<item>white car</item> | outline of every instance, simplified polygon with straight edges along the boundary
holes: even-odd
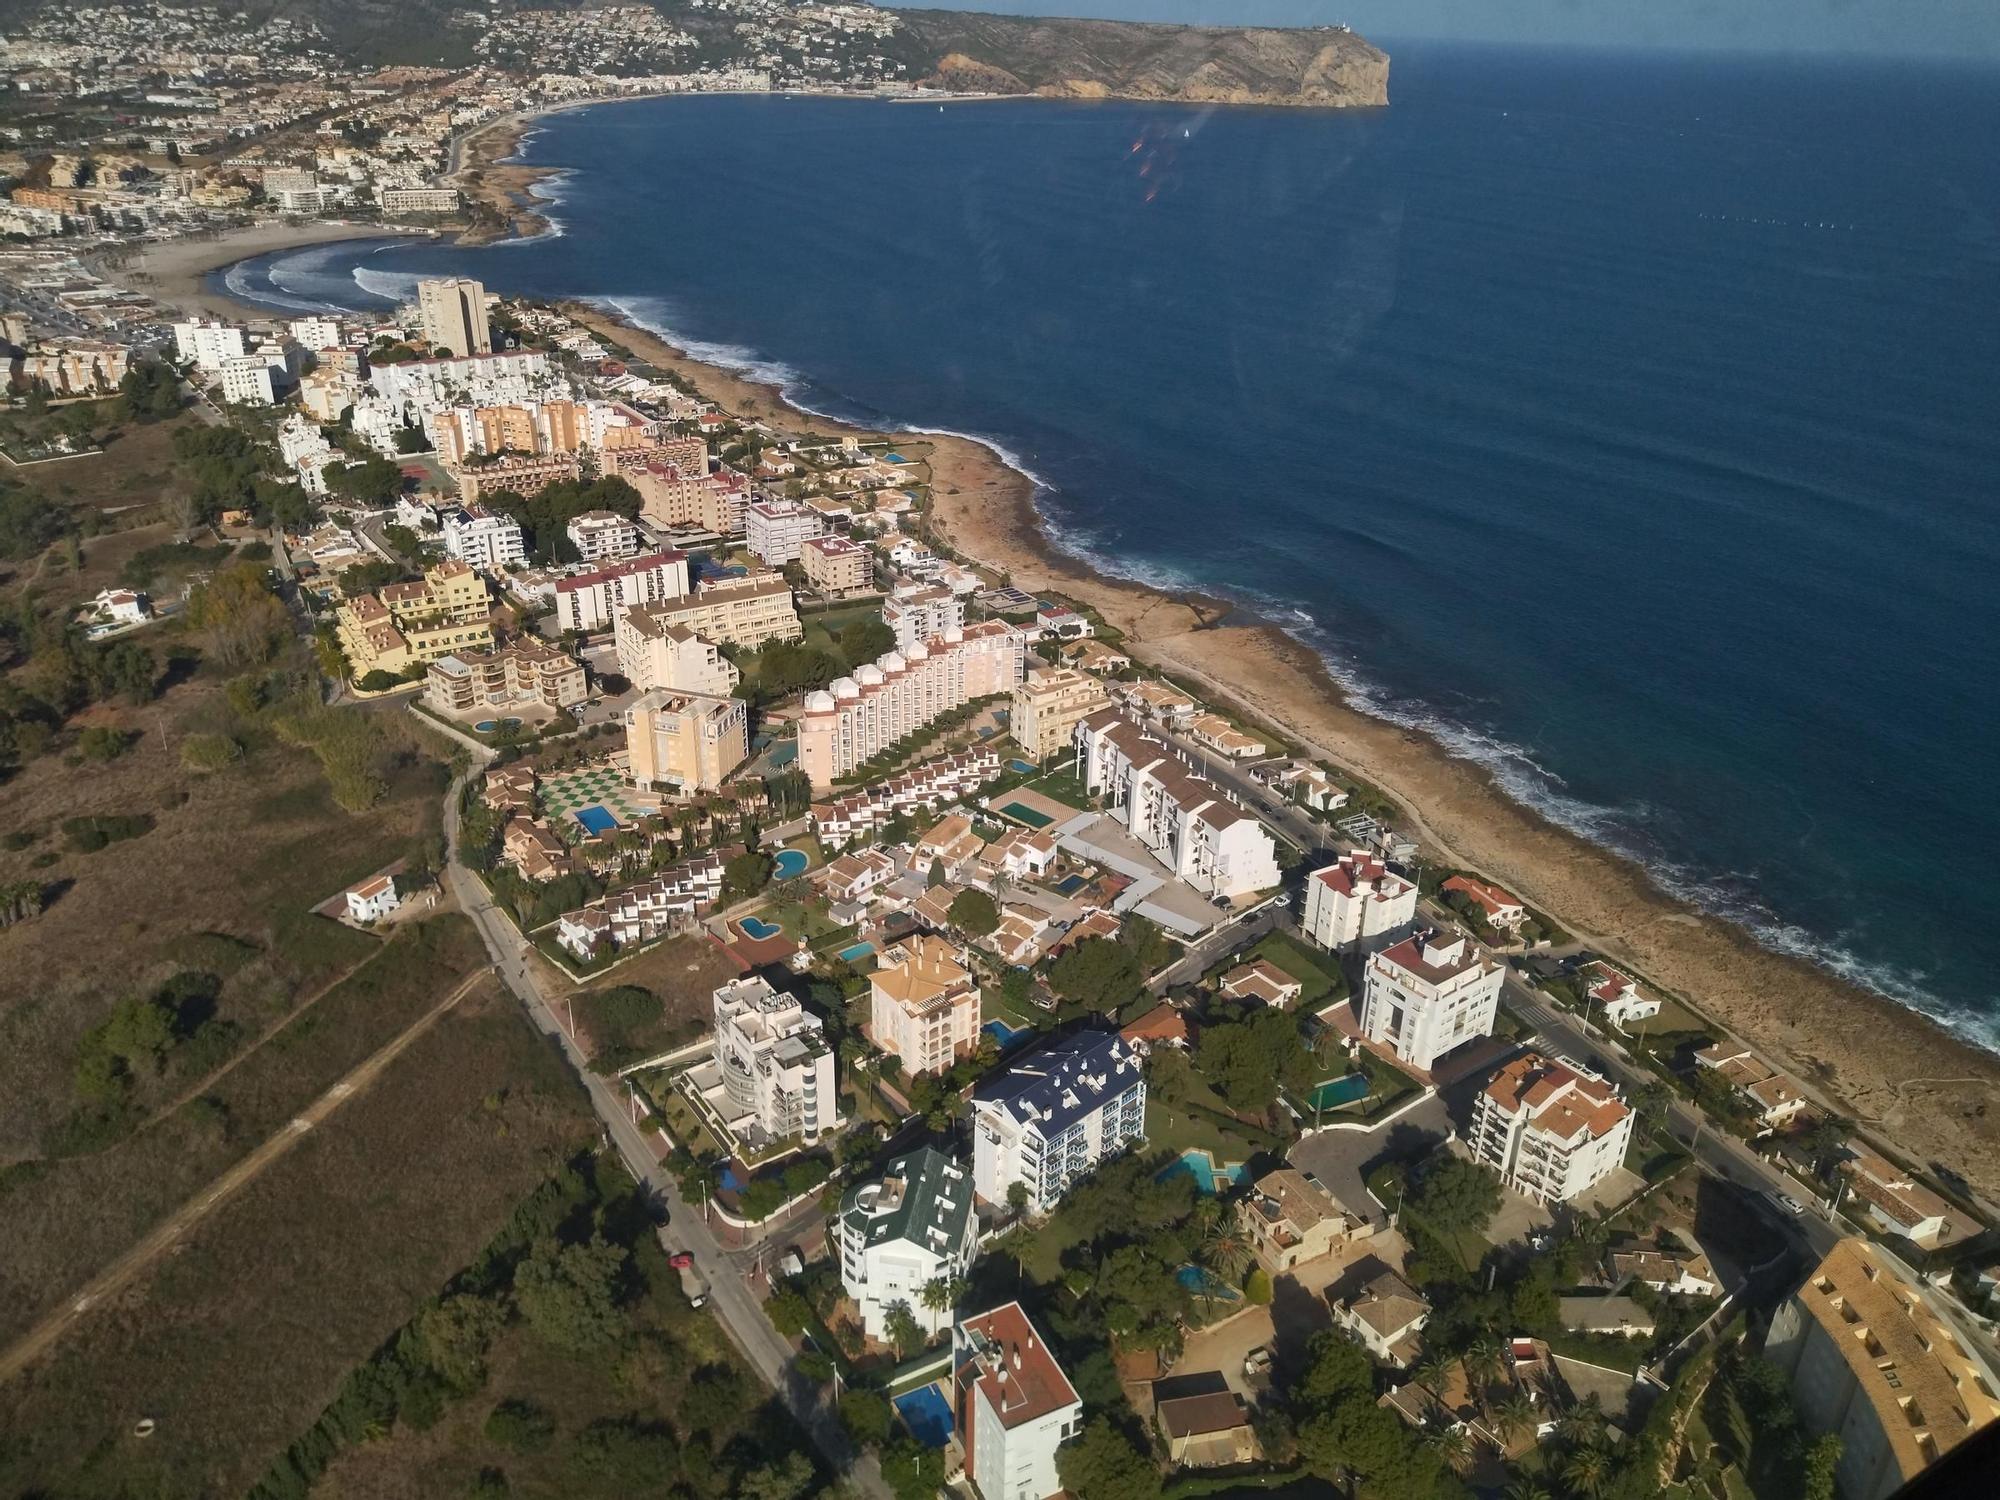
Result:
[[[1798,1200],[1787,1194],[1780,1193],[1775,1195],[1775,1202],[1789,1213],[1799,1215],[1803,1213],[1803,1207]]]

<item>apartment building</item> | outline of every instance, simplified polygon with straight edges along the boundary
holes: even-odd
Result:
[[[895,634],[898,650],[907,654],[914,646],[943,638],[948,632],[961,631],[964,625],[964,601],[948,589],[934,584],[898,586],[883,604],[882,619]]]
[[[1023,678],[1026,641],[1019,631],[1001,621],[989,621],[884,656],[806,697],[799,732],[799,763],[815,787],[825,787],[941,715],[976,699],[1011,691]]]
[[[979,1500],[1043,1500],[1064,1490],[1055,1459],[1060,1445],[1082,1432],[1081,1400],[1044,1340],[1016,1301],[990,1311],[957,1323],[953,1339],[953,1384],[956,1431],[964,1447],[964,1468]]]
[[[996,749],[981,747],[926,760],[894,776],[834,800],[813,805],[810,815],[815,835],[827,846],[836,848],[869,835],[898,813],[934,808],[959,799],[999,775],[1000,758]]]
[[[553,646],[532,638],[524,638],[496,650],[447,655],[430,662],[425,673],[425,700],[440,713],[462,715],[485,709],[532,703],[561,711],[588,698],[587,678],[582,662]]]
[[[481,463],[465,462],[447,467],[457,485],[461,501],[468,506],[476,505],[483,496],[505,492],[527,497],[535,495],[553,484],[579,481],[583,473],[580,460],[573,454],[552,453],[540,455],[505,456]]]
[[[268,360],[255,353],[223,360],[221,368],[220,394],[226,403],[259,406],[275,405],[281,369],[275,369]]]
[[[619,614],[614,630],[619,671],[640,690],[662,689],[718,696],[732,695],[740,680],[740,670],[723,656],[717,647],[685,628],[640,607]]]
[[[754,650],[772,639],[796,639],[804,634],[789,586],[779,573],[757,573],[742,578],[704,581],[691,592],[644,607],[661,624],[677,625],[708,640]]]
[[[1026,1187],[1030,1212],[1045,1213],[1061,1201],[1073,1183],[1144,1137],[1146,1086],[1138,1055],[1118,1033],[1081,1031],[1020,1056],[979,1083],[971,1103],[974,1144],[974,1187],[980,1198],[994,1204],[1006,1203],[1009,1188],[1018,1181]]]
[[[226,360],[243,356],[247,353],[244,329],[211,319],[197,318],[176,323],[172,327],[177,362],[194,364],[206,371],[220,372]]]
[[[969,1271],[980,1239],[969,1175],[962,1165],[933,1148],[924,1147],[891,1161],[879,1178],[854,1185],[843,1197],[835,1224],[843,1284],[861,1312],[864,1331],[872,1338],[887,1341],[889,1309],[903,1305],[928,1334],[935,1335],[954,1320],[951,1307],[926,1307],[923,1288],[935,1281],[951,1281]]]
[[[1359,1018],[1360,1031],[1367,1040],[1387,1046],[1405,1063],[1427,1072],[1440,1058],[1467,1042],[1491,1033],[1505,976],[1502,966],[1489,960],[1461,931],[1427,929],[1372,956],[1366,969]]]
[[[961,953],[936,935],[920,934],[886,950],[871,975],[871,1008],[866,1034],[877,1047],[897,1058],[908,1076],[942,1071],[975,1049],[980,1032],[981,997]]]
[[[1160,741],[1153,739],[1116,709],[1106,708],[1077,721],[1074,732],[1079,774],[1088,792],[1105,799],[1109,814],[1150,850],[1156,859],[1198,892],[1225,900],[1276,886],[1280,879],[1274,840],[1261,823],[1214,784],[1195,773]]]
[[[1302,931],[1324,949],[1342,950],[1371,944],[1401,933],[1415,921],[1419,893],[1416,884],[1391,871],[1383,860],[1362,850],[1340,856],[1335,863],[1312,873],[1305,883]]]
[[[486,312],[485,289],[478,281],[464,277],[419,280],[417,288],[417,301],[422,337],[431,348],[442,348],[461,358],[493,352]]]
[[[1885,1253],[1865,1240],[1851,1237],[1839,1241],[1799,1289],[1775,1312],[1762,1354],[1790,1375],[1795,1410],[1808,1433],[1837,1433],[1842,1440],[1834,1487],[1842,1500],[1884,1500],[2000,1416],[2000,1402],[1982,1364],[1930,1302],[1924,1289],[1905,1279]]]
[[[1567,1202],[1591,1189],[1622,1164],[1633,1131],[1633,1114],[1612,1083],[1574,1063],[1529,1053],[1502,1066],[1477,1097],[1466,1141],[1476,1158],[1497,1172],[1508,1186],[1542,1204]]]
[[[655,423],[647,426],[607,430],[601,443],[601,463],[605,472],[630,479],[633,473],[655,462],[672,465],[685,475],[696,478],[709,474],[710,461],[707,441],[698,435],[684,436],[663,434]]]
[[[636,698],[624,712],[630,776],[637,789],[687,793],[716,789],[748,756],[747,706],[742,700],[657,689]]]
[[[598,510],[579,513],[567,524],[566,533],[584,563],[615,562],[637,555],[642,544],[641,534],[633,522],[611,511]]]
[[[749,550],[768,566],[777,567],[800,560],[804,543],[824,533],[825,523],[817,511],[795,502],[776,500],[751,503],[746,507],[744,525],[745,543]]]
[[[469,565],[450,559],[427,569],[422,582],[391,584],[373,595],[364,595],[342,603],[336,615],[337,638],[356,678],[374,669],[398,674],[416,661],[427,662],[456,652],[489,650],[493,644],[490,616],[491,605],[486,584]]]
[[[822,1023],[791,996],[775,991],[761,975],[750,975],[718,988],[713,994],[713,1066],[719,1074],[719,1087],[704,1094],[718,1108],[730,1130],[740,1138],[762,1143],[797,1137],[810,1144],[839,1126],[833,1054],[824,1037]]]
[[[443,534],[446,552],[451,557],[484,571],[521,564],[526,558],[524,534],[521,525],[509,516],[492,514],[483,510],[455,512],[444,519]]]
[[[685,596],[690,588],[687,553],[669,549],[626,559],[557,581],[555,588],[558,627],[564,631],[594,632],[610,627],[629,610]]]
[[[461,201],[458,189],[435,187],[385,187],[379,189],[377,197],[380,209],[385,215],[408,214],[450,214],[458,211]]]
[[[557,942],[586,962],[594,957],[602,943],[618,948],[651,941],[670,932],[686,930],[719,899],[726,863],[723,853],[712,850],[675,863],[648,879],[622,889],[558,919]]]
[[[692,469],[658,457],[649,457],[642,463],[619,465],[619,471],[641,496],[641,515],[648,523],[671,530],[701,529],[723,537],[743,534],[750,494],[746,480],[726,468],[711,475],[705,468]]]
[[[865,547],[841,536],[816,536],[804,542],[801,549],[801,562],[809,586],[825,595],[838,596],[873,590],[874,585],[873,554]]]
[[[1009,731],[1027,759],[1039,764],[1073,747],[1075,724],[1106,706],[1107,696],[1099,680],[1069,667],[1032,672],[1013,690]]]

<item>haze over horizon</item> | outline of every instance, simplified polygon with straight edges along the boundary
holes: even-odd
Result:
[[[1214,25],[1299,26],[1345,24],[1372,38],[1774,52],[1859,53],[2000,60],[2000,5],[1991,0],[1653,0],[1642,6],[1627,0],[910,0],[920,8]]]

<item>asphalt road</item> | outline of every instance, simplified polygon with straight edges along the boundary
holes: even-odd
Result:
[[[673,1178],[658,1165],[647,1142],[632,1121],[622,1091],[593,1073],[557,1018],[525,960],[522,943],[511,923],[495,909],[482,882],[459,862],[459,782],[454,782],[445,799],[444,822],[450,857],[446,875],[452,891],[479,932],[503,980],[523,1004],[536,1027],[551,1036],[577,1072],[610,1140],[633,1175],[669,1210],[668,1238],[689,1253],[710,1290],[709,1305],[761,1378],[775,1390],[832,1467],[849,1478],[865,1494],[887,1500],[893,1496],[873,1455],[855,1450],[816,1387],[793,1372],[793,1348],[773,1327],[745,1278],[742,1261],[715,1242],[699,1211],[683,1202]]]

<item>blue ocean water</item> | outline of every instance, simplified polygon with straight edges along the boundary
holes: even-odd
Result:
[[[949,106],[725,97],[617,104],[546,119],[524,150],[552,167],[550,236],[478,250],[352,243],[272,256],[228,271],[230,289],[281,305],[380,306],[425,273],[461,268],[508,292],[599,298],[702,354],[781,380],[803,404],[836,415],[984,434],[1041,481],[1043,509],[1065,545],[1118,573],[1236,598],[1316,647],[1366,708],[1431,732],[1553,818],[1645,861],[1665,885],[1995,1047],[2000,1007],[1979,937],[2000,902],[2000,714],[1994,703],[2000,625],[2000,73],[1935,65],[1774,61],[1416,46],[1395,49],[1391,109],[1365,114],[1009,102]]]

